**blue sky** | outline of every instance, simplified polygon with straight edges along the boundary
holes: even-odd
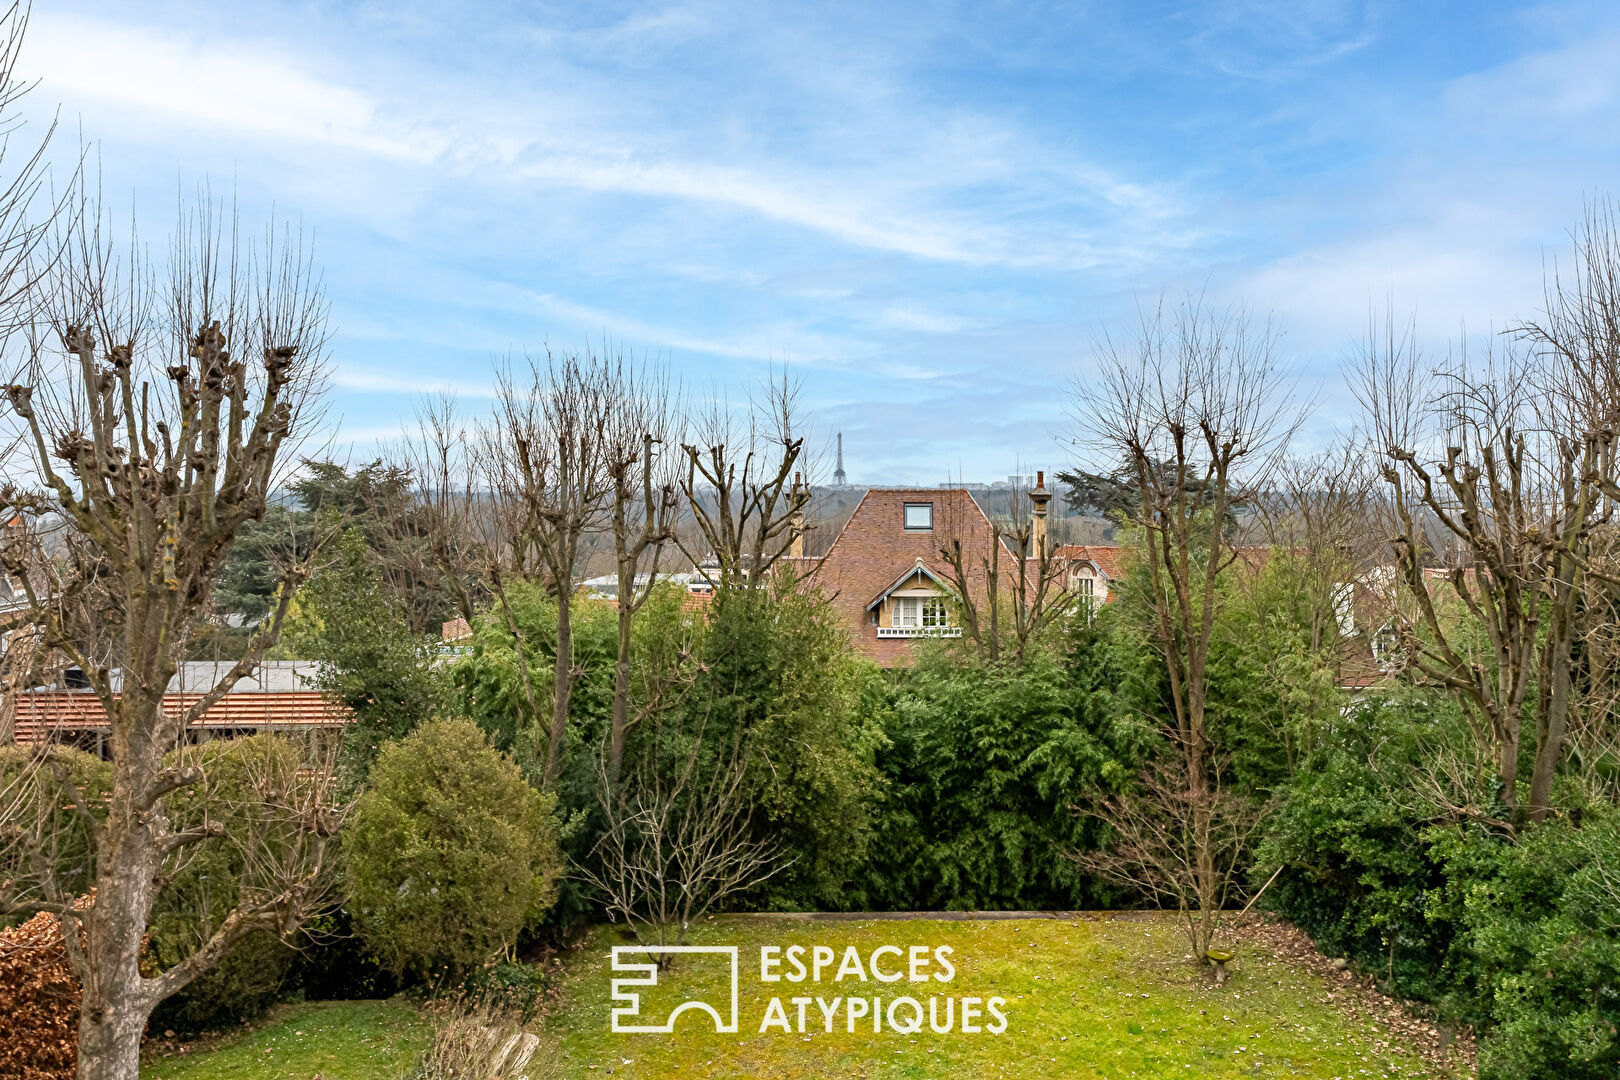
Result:
[[[312,232],[334,304],[334,413],[357,457],[408,424],[418,394],[453,387],[473,407],[489,392],[492,360],[515,350],[601,341],[663,357],[695,391],[740,394],[785,359],[803,382],[819,436],[842,429],[852,481],[929,483],[1062,464],[1069,380],[1085,377],[1100,329],[1128,330],[1137,304],[1192,290],[1276,316],[1288,355],[1322,400],[1310,439],[1349,421],[1338,368],[1345,349],[1389,297],[1441,349],[1448,335],[1510,324],[1539,303],[1544,259],[1562,253],[1585,198],[1612,190],[1620,163],[1620,12],[1611,4],[1240,2],[1191,3],[356,3],[49,2],[37,4],[22,67],[42,80],[28,107],[39,116],[60,103],[68,151],[79,127],[99,148],[106,191],[132,195],[147,236],[169,221],[178,182],[232,190],[249,221],[274,207]]]

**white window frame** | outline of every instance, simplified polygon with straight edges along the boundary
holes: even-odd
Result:
[[[921,626],[926,629],[945,629],[950,627],[948,607],[942,597],[931,597],[921,600]]]
[[[892,597],[891,625],[895,628],[915,629],[921,627],[922,607],[922,598],[910,597]]]
[[[933,502],[906,502],[903,507],[903,526],[906,531],[932,531],[934,506]],[[914,510],[926,512],[926,522],[922,524],[913,524],[912,515]]]

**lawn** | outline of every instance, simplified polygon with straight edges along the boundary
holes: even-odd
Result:
[[[738,1030],[721,1035],[708,1015],[687,1010],[668,1034],[618,1034],[612,1026],[611,950],[629,943],[614,927],[595,928],[567,957],[531,1077],[654,1080],[685,1077],[745,1080],[955,1080],[1031,1078],[1434,1078],[1467,1075],[1424,1064],[1410,1034],[1392,1028],[1390,1009],[1318,960],[1315,970],[1246,934],[1235,934],[1232,978],[1221,988],[1187,959],[1173,923],[1161,917],[1095,915],[1069,918],[815,921],[783,917],[722,917],[693,928],[688,945],[738,947]],[[142,1074],[149,1080],[399,1080],[428,1042],[428,1024],[408,1002],[393,1000],[286,1005],[258,1028],[180,1057],[149,1056]],[[679,956],[642,995],[635,1024],[660,1022],[681,1001],[702,997],[729,1015],[729,958],[722,953]],[[917,999],[924,1018],[919,1031],[874,1030],[871,1012],[849,1020],[849,998],[893,1000],[901,996]],[[782,947],[779,973],[787,974],[786,949],[803,945],[808,968],[819,945],[834,956],[817,981],[760,981],[760,948]],[[946,998],[952,999],[952,1031],[935,1034],[927,1019],[931,998],[942,1026]],[[867,979],[837,976],[851,946]],[[978,997],[976,1031],[962,1031],[962,1005]],[[933,951],[949,947],[950,978]],[[772,997],[781,999],[782,1013],[768,1012]],[[802,1031],[796,998],[806,998]],[[997,1014],[1005,1016],[1005,1030],[995,1034]],[[914,955],[924,964],[911,980]],[[632,950],[624,962],[646,960]],[[907,1005],[895,1013],[905,1027]]]
[[[339,1001],[282,1006],[252,1031],[223,1040],[210,1049],[195,1048],[185,1056],[146,1056],[141,1075],[148,1080],[397,1080],[428,1044],[430,1027],[410,1003],[397,999],[386,1001]]]
[[[813,922],[789,919],[721,918],[693,929],[688,944],[739,946],[739,1024],[735,1034],[718,1034],[710,1016],[687,1010],[671,1034],[624,1034],[611,1032],[610,949],[627,941],[612,928],[596,929],[571,958],[548,1029],[560,1046],[560,1074],[567,1077],[662,1078],[964,1078],[1065,1077],[1424,1077],[1447,1075],[1426,1065],[1382,1020],[1315,973],[1260,946],[1237,941],[1231,980],[1222,988],[1188,960],[1168,920],[1100,917],[1054,920]],[[911,946],[950,947],[955,974],[948,982],[860,981],[852,969],[839,981],[829,964],[820,983],[760,982],[761,945],[830,946],[840,959],[851,945],[863,959],[885,944],[902,951],[879,957],[881,974],[894,976]],[[980,1031],[935,1034],[926,1021],[918,1033],[874,1032],[870,1014],[851,1021],[838,999],[882,997],[886,1002],[901,995],[957,999],[1004,997],[1005,1032],[990,1034],[991,1013],[981,1012]],[[729,1012],[729,962],[723,955],[681,955],[643,995],[636,1023],[660,1023],[673,1005],[697,995]],[[780,997],[787,1022],[759,1030],[773,996]],[[803,1031],[793,997],[820,998],[807,1004]],[[905,1026],[910,1006],[900,1005],[896,1014]]]

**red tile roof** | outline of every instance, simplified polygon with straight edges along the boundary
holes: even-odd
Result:
[[[259,692],[234,692],[226,694],[193,725],[202,729],[329,726],[345,724],[350,718],[350,710],[315,690]],[[37,741],[48,731],[94,731],[109,726],[100,698],[88,690],[34,690],[17,693],[16,734],[19,742]],[[164,695],[164,709],[171,715],[191,708],[203,695],[195,693],[173,693]]]
[[[819,565],[805,580],[823,589],[848,625],[857,648],[887,666],[909,662],[912,647],[908,639],[879,638],[867,605],[919,562],[939,579],[950,580],[949,567],[941,555],[942,545],[960,539],[972,589],[979,593],[984,583],[983,563],[993,541],[990,523],[968,490],[951,488],[869,489]],[[904,504],[925,502],[933,504],[933,529],[924,531],[904,529]],[[1010,555],[1001,565],[1011,566]]]
[[[1055,561],[1071,562],[1076,561],[1089,561],[1096,565],[1107,578],[1114,581],[1122,579],[1125,573],[1124,562],[1126,549],[1116,546],[1078,545],[1063,545],[1054,550],[1053,557]]]

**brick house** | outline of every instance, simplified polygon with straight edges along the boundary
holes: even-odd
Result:
[[[968,491],[957,488],[870,488],[823,558],[803,560],[808,568],[806,583],[821,588],[847,622],[857,649],[887,667],[911,662],[913,640],[922,637],[960,637],[948,600],[954,591],[949,570],[940,549],[960,540],[971,588],[984,589],[982,564],[994,540],[990,522]],[[1004,566],[1013,565],[1011,552],[1003,551]]]
[[[1108,603],[1114,598],[1114,590],[1124,573],[1124,548],[1114,546],[1082,545],[1062,545],[1053,550],[1052,560],[1062,566],[1062,582],[1069,591],[1077,593],[1084,600],[1096,605]]]

